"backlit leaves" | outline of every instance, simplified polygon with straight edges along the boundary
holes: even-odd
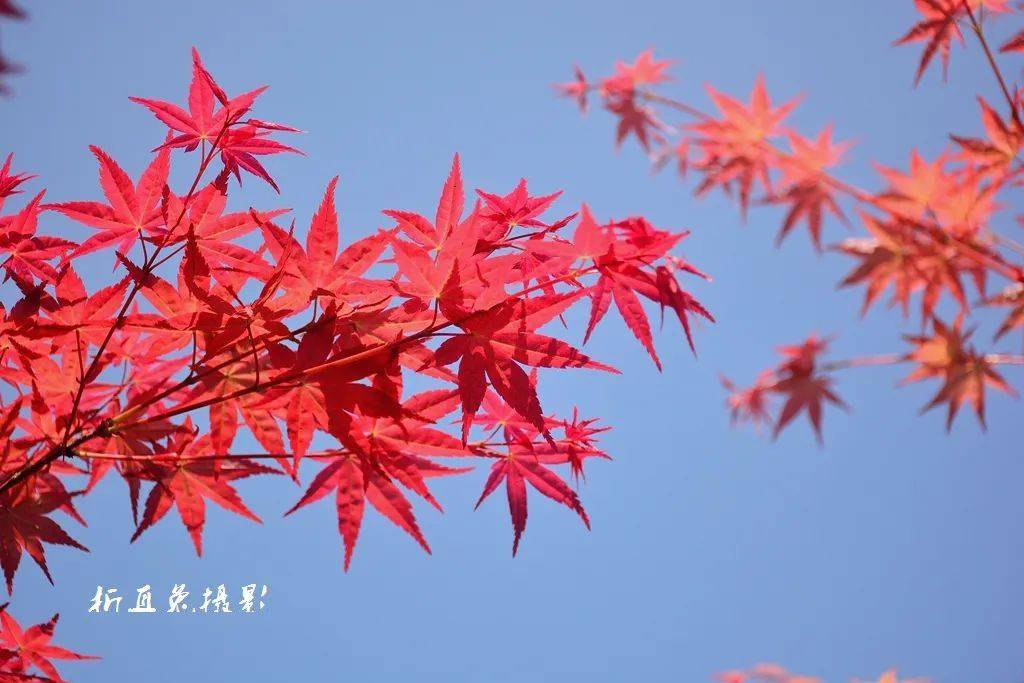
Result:
[[[906,166],[875,164],[881,182],[878,190],[865,189],[838,175],[850,144],[835,141],[831,124],[810,138],[791,128],[788,119],[798,100],[777,104],[760,75],[749,97],[743,100],[709,86],[706,91],[713,110],[665,95],[668,63],[646,50],[631,64],[617,62],[612,76],[589,80],[578,67],[575,80],[559,86],[559,92],[584,105],[588,97],[598,97],[617,120],[617,143],[634,133],[656,170],[674,165],[683,179],[696,176],[695,192],[699,197],[719,188],[735,200],[744,216],[755,204],[775,208],[779,223],[777,245],[803,226],[815,251],[838,253],[853,262],[839,287],[862,289],[861,313],[866,316],[882,298],[926,329],[937,315],[956,315],[959,321],[975,319],[990,309],[1000,316],[993,343],[1015,338],[1024,326],[1022,246],[1013,231],[1005,232],[1006,210],[1018,206],[1021,171],[1019,156],[1024,139],[1024,102],[985,35],[988,23],[1000,15],[1019,15],[1019,8],[1006,0],[914,0],[920,18],[896,44],[922,44],[916,80],[937,60],[946,71],[952,44],[971,38],[984,54],[1000,92],[998,103],[979,96],[980,124],[975,132],[949,134],[952,146],[929,158],[912,149]],[[869,366],[911,364],[919,352],[882,354],[821,362],[825,344],[813,337],[802,344],[781,349],[785,359],[745,387],[723,378],[731,422],[770,427],[774,436],[805,415],[819,440],[826,406],[846,407],[834,388],[834,372]],[[929,374],[919,367],[910,377],[942,379],[940,390],[928,407],[946,404],[950,421],[963,404],[972,405],[983,425],[986,388],[1017,396],[999,367],[1024,365],[1018,346],[1009,353],[975,351],[965,346],[955,360]],[[626,272],[601,269],[602,276],[588,292],[591,303],[590,324],[600,321],[615,303],[633,334],[658,363],[645,317],[639,315],[635,295],[647,296],[646,287],[633,286],[625,293],[614,286]],[[688,313],[702,314],[683,299],[665,299],[673,284],[661,276],[673,257],[655,278],[662,307],[673,306],[688,331]],[[596,258],[607,246],[600,231],[590,229],[576,239],[576,255]],[[829,245],[825,239],[835,224],[861,232]],[[1003,53],[1024,52],[1019,32],[1001,46]],[[930,349],[935,337],[911,334],[907,338]],[[588,226],[585,214],[577,232]],[[540,245],[551,252],[557,245]]]
[[[431,215],[396,209],[383,212],[392,224],[368,234],[343,227],[336,206],[337,176],[328,182],[308,223],[239,203],[228,180],[248,172],[279,188],[258,158],[293,150],[273,138],[294,129],[252,117],[261,88],[229,97],[194,51],[185,107],[164,100],[136,98],[165,128],[165,138],[136,180],[97,146],[101,200],[43,203],[41,192],[11,212],[8,204],[31,178],[5,161],[0,178],[0,267],[9,281],[0,313],[0,378],[18,398],[0,403],[1,470],[0,556],[9,590],[24,553],[46,571],[45,544],[81,547],[51,516],[60,511],[80,520],[71,501],[111,475],[126,482],[136,527],[133,542],[175,510],[197,553],[202,553],[209,503],[258,523],[243,497],[244,479],[284,474],[298,482],[315,469],[293,511],[326,497],[333,500],[347,570],[369,506],[429,551],[413,501],[442,509],[428,482],[437,477],[459,475],[484,462],[509,496],[515,551],[524,531],[528,487],[586,518],[579,495],[558,470],[581,482],[588,458],[607,458],[595,442],[605,428],[575,412],[570,420],[543,411],[541,399],[544,373],[584,368],[617,373],[611,366],[582,352],[563,326],[572,307],[592,304],[585,342],[613,302],[632,332],[660,368],[648,309],[655,304],[680,320],[688,345],[694,347],[693,317],[713,320],[685,283],[704,274],[672,251],[688,233],[657,229],[640,216],[600,223],[589,211],[549,216],[560,193],[532,194],[524,179],[504,193],[477,190],[472,202],[456,155]],[[648,55],[621,67],[609,86],[628,99],[636,87],[663,81],[665,65]],[[40,222],[58,213],[91,229],[80,244],[45,235]],[[194,155],[195,180],[176,189],[179,151]],[[107,257],[112,275],[82,278],[82,263]],[[84,490],[72,489],[63,479],[84,475]],[[434,385],[410,395],[408,381]]]

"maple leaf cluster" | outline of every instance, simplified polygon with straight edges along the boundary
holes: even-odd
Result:
[[[801,414],[806,414],[820,443],[823,406],[829,404],[845,408],[845,404],[834,392],[831,378],[827,373],[827,366],[821,362],[821,357],[827,349],[828,341],[812,336],[799,345],[780,347],[779,352],[783,359],[776,367],[761,374],[752,386],[740,389],[734,386],[729,379],[723,378],[723,383],[731,393],[728,403],[733,421],[749,421],[756,427],[766,424],[771,425],[774,436]],[[777,398],[784,399],[781,408],[777,406]]]
[[[986,395],[992,389],[1014,397],[1017,393],[1003,376],[1000,366],[1023,365],[1024,357],[995,347],[1024,332],[1024,247],[999,229],[1019,197],[1022,167],[1019,154],[1024,143],[1024,90],[1009,87],[983,29],[987,21],[1017,17],[1021,11],[1006,0],[915,0],[922,19],[897,44],[924,42],[917,81],[936,57],[948,63],[951,43],[973,33],[992,67],[1001,102],[998,106],[979,95],[980,133],[950,135],[950,147],[931,160],[912,149],[906,169],[875,165],[881,181],[875,192],[855,186],[834,174],[851,145],[834,140],[831,125],[807,138],[786,123],[798,100],[777,104],[769,94],[764,77],[759,75],[746,102],[707,87],[715,112],[663,95],[660,89],[669,80],[670,61],[657,59],[649,49],[631,63],[617,62],[612,75],[591,82],[577,66],[574,80],[555,87],[586,111],[589,97],[597,97],[617,119],[616,145],[633,136],[658,169],[672,163],[682,176],[697,174],[696,196],[719,190],[734,198],[744,217],[752,205],[777,207],[783,215],[777,245],[802,225],[819,254],[824,250],[824,230],[830,222],[850,229],[855,216],[865,233],[830,245],[830,250],[852,260],[854,265],[839,286],[863,288],[862,316],[884,297],[908,319],[914,307],[919,311],[920,331],[904,335],[908,346],[893,354],[825,361],[828,342],[815,336],[781,350],[782,360],[746,387],[723,378],[733,421],[768,426],[774,437],[803,413],[820,442],[824,406],[847,407],[834,389],[833,371],[873,365],[914,364],[906,382],[927,379],[938,381],[941,388],[924,408],[947,407],[947,429],[962,406],[970,405],[984,427]],[[991,350],[980,352],[966,342],[976,328],[975,319],[998,317]],[[1024,53],[1023,30],[1000,47],[1001,53]],[[1011,223],[1024,224],[1024,215],[1017,215]],[[681,123],[665,123],[681,115]]]
[[[77,653],[51,643],[59,617],[56,613],[48,621],[24,629],[7,611],[5,604],[0,606],[0,680],[16,683],[59,683],[63,681],[54,664],[54,660],[87,660],[98,659],[94,656]],[[32,674],[33,669],[41,675]]]
[[[516,554],[526,525],[529,490],[564,506],[590,525],[575,486],[590,458],[607,458],[597,439],[607,427],[576,412],[562,418],[541,407],[542,370],[576,368],[615,373],[617,369],[589,357],[560,333],[571,307],[590,306],[586,338],[613,307],[660,369],[647,307],[669,308],[693,348],[693,320],[713,317],[684,287],[704,274],[673,252],[688,234],[658,229],[639,215],[601,223],[587,207],[567,216],[548,217],[560,193],[534,195],[523,180],[506,194],[480,191],[468,198],[456,155],[432,216],[406,210],[385,210],[387,226],[344,244],[335,203],[336,177],[329,182],[305,232],[281,208],[230,210],[230,200],[247,175],[279,188],[264,164],[268,156],[299,151],[277,139],[297,129],[255,118],[250,113],[263,88],[228,97],[194,51],[187,107],[156,99],[132,98],[165,125],[166,135],[143,172],[134,178],[103,150],[93,146],[102,200],[45,202],[42,190],[11,212],[4,205],[24,191],[32,177],[16,171],[9,156],[0,170],[0,267],[4,282],[0,321],[0,561],[8,593],[25,554],[49,577],[46,545],[86,549],[53,518],[59,512],[84,525],[73,503],[108,476],[125,481],[136,525],[132,542],[176,510],[198,554],[202,553],[206,511],[211,503],[258,523],[237,489],[241,479],[281,475],[298,483],[314,472],[288,514],[326,498],[333,500],[347,570],[369,506],[431,551],[414,514],[413,497],[441,510],[429,481],[465,473],[481,462],[488,470],[477,505],[501,487],[508,502]],[[24,632],[5,613],[2,637],[19,646],[0,662],[0,670],[20,674],[32,665],[49,678],[58,679],[48,660],[69,654],[47,644],[54,621]],[[82,260],[102,257],[112,265],[113,281],[93,289],[80,274]],[[198,158],[194,181],[182,192],[168,181],[176,153]],[[60,214],[78,225],[83,237],[73,241],[39,229]],[[246,454],[236,445],[248,431],[260,451]]]
[[[1011,12],[1010,0],[913,0],[921,17],[904,36],[894,42],[895,46],[922,42],[923,48],[915,77],[915,83],[919,82],[936,57],[940,59],[943,77],[947,76],[952,46],[954,42],[964,45],[964,32],[961,25],[969,20],[973,27],[976,17],[983,17],[983,13],[998,14]],[[1021,32],[1006,42],[1001,50],[1008,51],[1020,50],[1024,32]]]

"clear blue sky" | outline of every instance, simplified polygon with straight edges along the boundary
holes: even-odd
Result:
[[[643,212],[657,225],[694,228],[685,253],[717,279],[697,291],[721,322],[699,331],[696,362],[673,333],[660,338],[667,372],[658,375],[618,322],[606,326],[588,348],[626,371],[620,378],[581,373],[548,377],[545,406],[565,411],[574,403],[615,425],[605,444],[617,460],[593,466],[582,494],[594,524],[588,534],[570,512],[536,499],[519,558],[509,558],[511,532],[501,497],[472,512],[483,472],[437,486],[447,514],[418,510],[434,557],[374,514],[367,520],[350,574],[343,574],[333,508],[324,503],[282,520],[300,491],[282,480],[242,484],[242,491],[266,523],[261,527],[214,508],[208,516],[205,558],[197,560],[180,522],[169,517],[132,546],[126,487],[112,478],[79,505],[91,526],[74,532],[93,552],[53,549],[54,589],[27,563],[18,576],[13,607],[23,622],[62,612],[58,641],[105,660],[62,668],[73,681],[291,680],[416,681],[702,681],[722,669],[770,660],[835,681],[872,676],[891,666],[946,683],[1012,683],[1024,677],[1024,506],[1019,404],[1000,396],[991,402],[987,435],[966,415],[947,437],[939,412],[916,416],[935,386],[893,390],[900,369],[863,370],[843,377],[839,389],[855,412],[827,415],[823,451],[802,424],[774,443],[729,427],[717,373],[748,379],[773,360],[773,347],[813,332],[838,332],[838,356],[898,350],[899,318],[881,309],[858,322],[859,293],[833,291],[848,264],[837,257],[817,258],[801,236],[775,251],[776,212],[755,212],[744,227],[731,203],[717,197],[699,203],[669,174],[653,178],[635,148],[612,153],[612,120],[598,111],[583,120],[548,84],[568,78],[573,61],[597,73],[651,45],[677,61],[675,93],[705,104],[702,82],[745,96],[759,70],[775,96],[808,95],[792,120],[808,134],[834,120],[838,137],[858,140],[847,177],[868,186],[875,182],[868,160],[901,165],[913,145],[934,155],[950,130],[978,131],[973,92],[995,93],[977,53],[956,52],[947,87],[932,72],[917,91],[910,86],[919,50],[888,47],[915,17],[909,0],[736,2],[561,3],[121,2],[32,3],[29,23],[2,26],[5,52],[28,68],[0,109],[0,151],[15,151],[18,168],[39,173],[52,201],[99,197],[90,144],[100,144],[136,174],[163,131],[128,95],[184,100],[193,43],[229,92],[270,83],[257,114],[310,131],[299,142],[309,157],[271,160],[284,197],[304,225],[329,176],[342,173],[339,200],[344,236],[355,239],[383,223],[380,208],[432,209],[453,152],[461,152],[468,183],[504,193],[523,175],[538,190],[565,189],[564,211],[586,200],[603,218]],[[128,591],[150,582],[161,599],[173,582],[236,586],[251,581],[269,584],[268,611],[259,615],[88,615],[87,603],[98,583]],[[269,207],[276,200],[250,182],[252,204]],[[88,277],[96,283],[111,275],[106,263]]]

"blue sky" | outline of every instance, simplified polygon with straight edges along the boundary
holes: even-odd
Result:
[[[743,226],[734,205],[719,196],[698,202],[672,175],[652,176],[637,149],[612,150],[612,121],[598,110],[584,119],[549,89],[578,63],[593,74],[648,47],[678,61],[671,92],[706,106],[703,82],[744,97],[761,71],[775,97],[807,96],[791,121],[807,135],[834,121],[838,138],[857,141],[845,173],[853,183],[876,186],[870,160],[901,166],[913,146],[932,156],[945,146],[948,131],[978,131],[974,92],[997,96],[977,50],[956,51],[947,86],[931,72],[917,91],[911,85],[919,49],[888,46],[915,18],[910,1],[659,2],[610,5],[582,2],[455,3],[221,2],[132,3],[97,0],[85,3],[32,3],[30,22],[2,26],[5,52],[28,68],[2,106],[1,152],[14,151],[18,168],[38,173],[51,201],[99,197],[90,144],[100,144],[135,175],[164,133],[128,95],[184,100],[192,44],[230,93],[270,83],[256,113],[308,130],[298,143],[309,156],[271,160],[283,199],[248,182],[245,203],[292,206],[303,226],[331,175],[342,174],[338,197],[345,238],[354,239],[383,224],[382,207],[431,211],[453,154],[460,151],[468,185],[505,193],[524,175],[538,192],[563,188],[566,213],[585,200],[601,218],[643,213],[657,225],[693,228],[684,253],[716,279],[694,289],[720,320],[698,331],[696,361],[673,329],[659,338],[666,369],[660,376],[618,321],[605,326],[587,348],[626,371],[621,378],[581,372],[546,378],[545,407],[564,412],[575,404],[615,426],[605,442],[616,461],[592,466],[582,495],[594,524],[588,534],[570,512],[534,499],[520,556],[513,560],[507,510],[499,497],[472,512],[483,471],[436,486],[447,513],[418,510],[433,558],[376,515],[367,520],[350,573],[344,575],[332,507],[324,503],[282,520],[300,491],[282,480],[241,485],[262,526],[210,509],[204,558],[196,559],[181,523],[169,517],[132,546],[126,488],[111,478],[80,503],[90,528],[74,532],[93,552],[50,551],[55,588],[27,564],[18,575],[13,609],[24,623],[62,612],[59,642],[105,659],[61,669],[73,681],[287,680],[430,681],[703,681],[716,671],[770,659],[835,682],[876,675],[890,666],[947,683],[1013,682],[1023,677],[1024,507],[1019,404],[1000,396],[991,401],[987,435],[965,414],[947,436],[940,412],[916,415],[936,387],[892,388],[904,370],[881,368],[844,374],[838,388],[854,412],[826,415],[824,450],[801,423],[774,443],[729,426],[717,377],[721,371],[745,381],[774,360],[772,347],[818,333],[838,333],[836,356],[895,351],[909,326],[881,307],[859,320],[860,291],[834,291],[848,264],[836,256],[817,257],[801,235],[774,250],[778,213],[756,210]],[[160,600],[180,581],[197,592],[207,585],[269,584],[268,607],[261,615],[87,615],[97,584],[129,592],[149,582]],[[52,227],[80,239],[85,232],[53,218]],[[109,263],[86,278],[109,279]]]

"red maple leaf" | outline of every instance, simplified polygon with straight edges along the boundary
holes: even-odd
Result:
[[[329,182],[320,206],[312,219],[304,248],[288,233],[269,221],[260,223],[269,250],[279,264],[284,262],[285,273],[282,285],[288,306],[302,306],[315,299],[323,303],[329,300],[359,297],[366,294],[367,288],[362,286],[361,277],[376,262],[388,245],[387,233],[381,232],[355,242],[338,253],[339,241],[338,217],[334,204],[334,195],[338,177]]]
[[[1016,397],[1015,392],[994,368],[991,361],[968,344],[972,331],[962,332],[960,320],[950,327],[935,317],[932,321],[933,331],[932,335],[914,335],[904,337],[914,347],[907,358],[918,364],[917,368],[902,381],[906,383],[935,378],[942,380],[942,386],[922,412],[945,403],[947,407],[946,428],[950,429],[960,407],[966,403],[973,406],[979,422],[985,428],[985,388],[994,388]]]
[[[286,514],[290,514],[298,509],[323,498],[333,490],[336,494],[335,501],[338,518],[338,526],[345,545],[344,567],[348,569],[361,526],[366,500],[390,521],[414,538],[426,552],[430,554],[430,548],[417,524],[411,504],[388,477],[359,456],[339,454],[332,462],[315,476],[306,492]]]
[[[232,512],[258,523],[260,519],[247,508],[230,482],[248,476],[264,474],[278,474],[278,471],[241,458],[232,459],[218,464],[215,458],[205,456],[211,452],[211,440],[209,436],[196,437],[190,422],[186,421],[182,429],[168,441],[165,450],[139,462],[140,467],[132,475],[154,483],[146,501],[142,518],[131,539],[133,543],[142,533],[164,517],[174,505],[193,542],[197,555],[202,555],[202,534],[205,521],[205,502],[209,500]]]
[[[651,327],[637,294],[656,302],[663,308],[669,307],[677,314],[692,350],[693,345],[688,316],[693,313],[713,322],[711,314],[693,297],[680,287],[674,273],[682,271],[706,278],[704,274],[675,257],[667,259],[669,265],[657,267],[653,274],[641,266],[652,260],[665,257],[669,249],[688,236],[687,232],[673,233],[657,229],[641,218],[633,218],[601,225],[596,222],[585,204],[571,242],[557,241],[530,243],[529,248],[537,253],[563,258],[573,263],[580,258],[591,262],[601,276],[589,290],[592,305],[584,339],[585,343],[605,315],[613,301],[626,324],[660,370],[661,364],[654,347]]]
[[[1003,44],[1000,48],[1000,52],[1024,52],[1024,30],[1022,30],[1003,43]]]
[[[775,372],[776,380],[770,390],[786,398],[775,423],[773,437],[777,436],[786,426],[802,412],[806,413],[815,433],[818,443],[822,443],[821,425],[823,404],[830,403],[846,410],[846,404],[831,390],[832,379],[819,370],[819,356],[823,354],[827,348],[828,342],[813,335],[799,345],[780,347],[779,352],[783,355],[784,359]]]
[[[808,140],[793,132],[786,132],[792,149],[792,156],[782,160],[783,186],[768,196],[765,202],[790,205],[775,243],[779,244],[801,220],[805,222],[813,244],[818,251],[822,251],[821,236],[824,216],[830,213],[845,222],[845,217],[835,197],[836,191],[830,183],[830,177],[824,172],[838,163],[849,145],[845,143],[833,144],[831,127],[827,127],[814,141]]]
[[[901,45],[916,42],[924,42],[925,46],[915,77],[915,85],[920,82],[921,78],[936,55],[940,55],[944,80],[948,70],[951,44],[954,39],[964,42],[957,20],[964,14],[963,0],[915,0],[915,4],[923,18],[893,45]]]
[[[546,429],[535,387],[521,365],[557,368],[586,367],[617,373],[613,368],[595,361],[562,340],[532,331],[557,316],[574,301],[568,297],[538,297],[521,304],[517,302],[497,308],[491,312],[469,318],[459,324],[465,332],[446,339],[435,352],[435,362],[443,367],[459,360],[458,381],[463,411],[463,441],[467,437],[469,427],[489,385],[519,414],[541,431]]]
[[[267,87],[261,87],[232,98],[228,97],[204,67],[198,52],[193,48],[193,74],[188,97],[188,111],[169,102],[135,97],[128,98],[146,107],[171,130],[172,136],[162,147],[195,150],[202,145],[216,145],[226,170],[239,178],[243,170],[260,178],[279,191],[277,184],[258,160],[257,156],[299,151],[267,137],[275,131],[299,132],[294,128],[250,118],[244,119],[256,99]]]
[[[591,87],[579,66],[574,66],[574,80],[566,83],[560,83],[555,85],[556,90],[563,95],[570,97],[576,100],[577,105],[582,113],[586,112],[588,105],[587,95]]]
[[[6,254],[0,265],[8,278],[13,277],[29,282],[35,279],[51,283],[55,282],[58,273],[50,261],[64,257],[76,244],[63,239],[45,235],[36,235],[38,216],[42,209],[41,203],[44,192],[40,192],[18,213],[11,216],[0,217],[0,259]]]
[[[357,415],[352,419],[352,430],[345,440],[349,452],[334,452],[314,457],[329,463],[314,479],[304,495],[286,514],[319,500],[335,489],[339,530],[345,546],[344,568],[347,572],[356,545],[366,501],[393,523],[411,536],[429,553],[430,549],[418,526],[411,505],[397,485],[414,492],[440,511],[441,506],[427,488],[426,479],[466,472],[468,468],[449,468],[433,462],[429,457],[462,457],[470,455],[458,440],[429,425],[454,410],[457,404],[456,393],[445,390],[426,392],[413,396],[403,404],[404,412],[416,417],[411,421],[392,418]]]
[[[56,614],[46,622],[24,629],[8,612],[5,605],[0,606],[0,646],[4,659],[0,664],[0,680],[21,681],[38,681],[42,679],[27,675],[33,667],[44,674],[48,680],[60,683],[64,681],[53,664],[53,660],[89,660],[100,659],[96,656],[80,654],[52,644],[51,641],[60,615]]]
[[[726,377],[722,376],[720,380],[723,386],[729,393],[727,400],[727,405],[730,411],[730,418],[733,423],[750,422],[757,430],[763,425],[770,425],[774,423],[774,419],[771,413],[771,400],[774,387],[774,376],[769,370],[759,376],[757,380],[752,386],[741,389]]]
[[[652,107],[638,103],[635,98],[631,97],[611,97],[605,104],[606,109],[619,118],[616,131],[615,144],[618,148],[631,134],[635,137],[644,151],[649,151],[653,142],[663,142],[661,131],[666,130],[666,125],[657,118],[655,111]]]
[[[667,68],[673,64],[673,60],[658,60],[654,58],[653,50],[649,49],[637,56],[633,63],[615,62],[615,73],[601,82],[600,87],[603,94],[620,96],[624,95],[631,96],[634,90],[639,86],[659,84],[671,79],[666,72]]]
[[[954,135],[950,138],[962,148],[964,159],[977,165],[981,172],[996,173],[1004,171],[1015,159],[1024,142],[1024,133],[1016,123],[1008,123],[980,96],[978,100],[982,113],[982,121],[987,140]]]
[[[35,562],[52,584],[52,578],[47,567],[43,543],[70,546],[84,551],[88,550],[68,535],[49,515],[61,509],[77,517],[77,513],[71,505],[71,495],[54,475],[46,475],[38,479],[22,484],[0,494],[0,561],[5,577],[8,594],[13,591],[13,580],[24,550]]]
[[[99,180],[108,204],[93,202],[69,202],[47,205],[42,208],[58,211],[72,219],[101,231],[87,239],[72,252],[74,257],[101,250],[111,245],[126,253],[137,240],[153,233],[162,225],[160,202],[167,181],[169,169],[169,152],[165,149],[159,151],[135,184],[116,162],[99,147],[91,146],[91,150],[99,162]]]
[[[763,75],[759,74],[747,105],[708,86],[709,95],[721,114],[720,118],[709,117],[688,127],[697,134],[694,143],[703,156],[694,165],[705,177],[695,191],[701,196],[718,186],[728,193],[737,191],[741,209],[746,212],[755,184],[760,184],[766,191],[771,192],[769,169],[776,159],[765,142],[781,132],[781,123],[796,106],[799,100],[792,100],[777,107],[772,106]]]
[[[514,534],[512,553],[515,557],[527,522],[527,483],[538,492],[554,501],[575,511],[589,530],[590,526],[589,519],[575,491],[553,471],[545,466],[527,441],[517,446],[512,446],[508,455],[497,460],[491,468],[481,494],[476,504],[476,508],[504,482]]]
[[[14,195],[22,193],[18,186],[34,177],[26,173],[12,173],[10,169],[13,161],[13,154],[8,154],[2,167],[0,167],[0,209],[2,209],[6,199]]]
[[[1024,283],[1014,283],[1009,285],[1001,292],[987,301],[986,305],[1009,307],[1010,309],[996,333],[997,340],[1015,329],[1024,328]]]

